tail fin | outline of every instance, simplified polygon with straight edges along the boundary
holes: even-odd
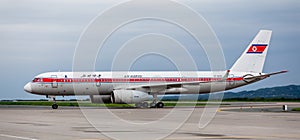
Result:
[[[254,39],[249,45],[242,55],[240,57],[231,68],[232,71],[247,72],[261,73],[262,72],[266,56],[269,46],[270,39],[271,37],[272,31],[268,30],[260,30],[259,32]]]

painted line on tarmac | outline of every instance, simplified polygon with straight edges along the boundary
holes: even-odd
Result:
[[[28,140],[38,140],[36,139],[35,139],[27,137],[23,137],[11,135],[4,134],[0,134],[0,137],[15,138],[17,139]]]

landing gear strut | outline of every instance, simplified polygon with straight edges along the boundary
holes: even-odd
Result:
[[[55,96],[46,96],[47,98],[51,98],[49,99],[53,101],[52,108],[53,109],[57,109],[58,107],[57,103],[56,105],[56,100]]]
[[[157,103],[154,102],[150,103],[150,108],[156,108],[156,104]]]
[[[153,94],[153,101],[154,102],[150,103],[150,108],[163,108],[164,107],[164,103],[162,102],[157,102],[157,94]]]

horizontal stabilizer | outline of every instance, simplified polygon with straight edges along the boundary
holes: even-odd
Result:
[[[248,81],[251,80],[259,80],[269,77],[273,75],[284,73],[289,72],[286,70],[282,70],[284,71],[275,72],[267,74],[265,74],[257,76],[244,77],[244,80]]]

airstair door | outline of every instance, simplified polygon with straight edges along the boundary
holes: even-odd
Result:
[[[231,79],[229,81],[229,85],[232,86],[234,86],[235,85],[234,74],[229,74],[228,78]]]
[[[52,80],[53,78],[52,84],[52,88],[57,88],[58,87],[57,76],[58,75],[51,75]]]

